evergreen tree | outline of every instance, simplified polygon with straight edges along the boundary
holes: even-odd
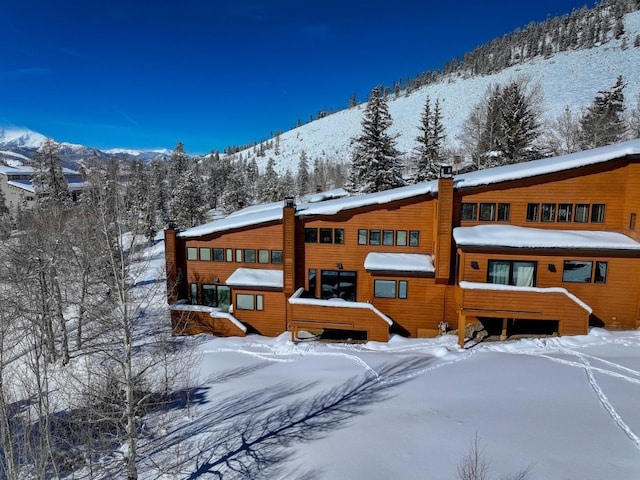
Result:
[[[281,183],[278,173],[275,170],[275,160],[270,156],[264,173],[260,178],[258,192],[258,200],[262,203],[267,203],[277,201],[283,198]]]
[[[182,142],[178,142],[169,160],[168,169],[168,177],[169,191],[173,192],[181,175],[187,171],[189,167],[189,158],[184,150],[184,145]]]
[[[415,183],[421,182],[437,178],[438,174],[439,164],[443,161],[442,144],[445,137],[439,101],[437,99],[433,111],[431,110],[430,99],[431,98],[427,97],[420,124],[418,128],[422,132],[416,139],[418,145],[416,149],[418,156],[416,167],[416,172],[414,178]]]
[[[171,217],[179,227],[188,228],[204,223],[206,211],[206,204],[203,197],[203,188],[201,184],[201,179],[196,173],[195,168],[191,167],[178,178],[171,198],[169,202]]]
[[[385,99],[380,96],[380,90],[376,87],[371,92],[369,101],[364,111],[361,124],[363,133],[355,139],[355,148],[353,154],[348,183],[344,186],[350,193],[369,193],[387,190],[407,184],[402,177],[402,165],[398,158],[399,154],[395,147],[395,139],[388,134],[387,129],[393,124]]]
[[[6,200],[4,194],[0,188],[0,238],[7,238],[11,232],[12,222],[10,211],[6,203]]]
[[[223,197],[224,202],[225,213],[231,213],[247,206],[248,200],[246,189],[244,171],[235,164],[231,170]]]
[[[630,114],[629,129],[629,134],[632,139],[640,138],[640,94],[638,94],[635,109],[632,110]]]
[[[169,217],[167,189],[168,190],[167,168],[166,163],[155,157],[149,164],[149,205],[154,217],[153,223],[157,229],[164,228]]]
[[[592,103],[587,109],[580,120],[580,144],[583,149],[590,149],[618,142],[625,138],[626,128],[624,116],[624,112],[625,108],[623,91],[626,85],[623,81],[622,76],[618,76],[616,83],[611,90],[603,91],[599,91]]]
[[[498,86],[490,87],[488,97],[484,106],[475,109],[475,117],[471,116],[467,122],[473,122],[475,126],[466,129],[479,128],[479,132],[473,157],[481,168],[517,163],[530,160],[539,156],[540,152],[536,145],[541,133],[539,124],[537,120],[537,113],[539,101],[536,90],[527,92],[524,80],[514,80],[502,88]]]
[[[67,205],[69,198],[68,186],[64,177],[61,160],[58,154],[60,146],[50,139],[47,139],[38,152],[34,160],[34,174],[32,181],[39,206],[50,206],[52,205],[63,206]]]
[[[306,151],[302,149],[300,156],[296,181],[297,193],[300,196],[310,192],[310,176],[308,163]]]

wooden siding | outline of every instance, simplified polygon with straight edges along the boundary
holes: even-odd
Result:
[[[228,319],[222,318],[213,318],[209,312],[178,310],[173,310],[171,314],[172,330],[174,335],[186,335],[204,333],[213,334],[219,336],[244,336],[245,332]]]
[[[589,312],[564,293],[558,292],[548,292],[501,290],[468,289],[457,287],[456,298],[460,314],[466,317],[490,317],[512,319],[545,320],[558,320],[559,335],[576,335],[588,333]]]
[[[343,271],[357,271],[357,301],[368,301],[373,297],[372,282],[368,279],[372,276],[364,268],[365,259],[369,252],[433,254],[434,248],[433,224],[436,200],[430,196],[421,197],[343,212],[329,216],[303,217],[297,232],[298,249],[296,253],[300,255],[298,274],[302,276],[295,286],[308,288],[307,277],[309,268],[315,268],[319,274],[321,270],[337,270],[337,263],[341,263]],[[366,245],[358,245],[358,229],[403,230],[416,230],[420,232],[419,246],[415,247],[406,246]],[[304,228],[344,228],[345,244],[304,243]]]
[[[450,277],[451,263],[452,225],[453,203],[453,178],[440,178],[438,181],[437,215],[435,215],[434,235],[435,239],[434,251],[435,269],[436,267],[435,277],[437,283],[448,283]]]
[[[625,203],[626,223],[622,232],[639,242],[640,240],[640,163],[632,163],[626,168],[625,177],[626,182],[625,191],[626,196]],[[630,228],[630,222],[631,214],[635,214],[636,219],[635,224],[635,228]],[[625,221],[623,217],[623,222]]]
[[[283,231],[281,222],[276,224],[261,225],[194,239],[185,239],[184,248],[185,252],[188,247],[197,247],[233,249],[233,262],[201,261],[186,261],[187,274],[186,279],[187,284],[192,283],[205,284],[214,284],[216,276],[219,280],[218,284],[224,284],[228,277],[238,268],[275,269],[282,270],[283,264],[261,263],[257,262],[258,249],[283,250]],[[256,249],[256,263],[235,262],[235,249]]]
[[[366,331],[368,340],[373,341],[388,342],[389,324],[378,315],[370,309],[294,304],[292,308],[292,320],[290,326],[294,339],[298,330],[334,329],[343,330]]]
[[[454,221],[457,225],[468,226],[491,223],[502,223],[539,228],[590,230],[624,231],[628,227],[629,213],[626,206],[625,198],[628,185],[627,176],[631,169],[625,161],[619,161],[568,171],[481,187],[476,187],[457,191],[454,209]],[[605,223],[549,222],[526,222],[528,203],[605,204]],[[510,218],[508,222],[460,221],[461,206],[462,202],[479,203],[510,203]],[[634,171],[638,165],[633,165]]]
[[[549,287],[562,287],[582,300],[593,309],[593,319],[602,321],[605,327],[635,329],[638,319],[638,305],[640,301],[640,258],[616,255],[608,252],[586,254],[573,251],[553,252],[519,252],[514,250],[509,252],[463,251],[458,249],[460,260],[458,279],[465,281],[483,283],[487,281],[488,260],[496,260],[537,261],[536,286],[544,288]],[[606,284],[563,282],[563,266],[565,260],[608,261]],[[478,269],[472,268],[472,262],[477,262]]]
[[[241,290],[233,289],[232,294],[234,308],[233,315],[249,328],[248,332],[261,334],[267,336],[277,336],[287,331],[287,327],[285,315],[286,304],[286,298],[283,292],[252,290]],[[257,295],[263,295],[263,300],[264,310],[260,311],[256,310],[241,310],[236,308],[236,297],[237,293]]]

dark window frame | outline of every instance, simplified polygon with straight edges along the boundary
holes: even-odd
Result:
[[[358,245],[367,245],[368,243],[368,230],[366,229],[358,229]]]
[[[478,215],[478,204],[475,202],[463,202],[461,205],[461,221],[477,221]]]
[[[591,204],[591,210],[590,223],[596,223],[600,224],[605,223],[605,217],[606,205],[601,203],[602,204]]]
[[[509,222],[510,220],[510,203],[498,203],[497,212],[497,221],[500,222]]]
[[[526,221],[529,222],[539,222],[540,220],[540,204],[538,203],[528,203],[527,206],[526,217]]]
[[[486,203],[482,202],[484,203],[480,203],[479,212],[479,221],[486,222],[495,222],[496,216],[496,203]]]
[[[318,229],[315,227],[305,227],[304,230],[304,243],[318,243]]]
[[[332,244],[333,242],[333,229],[331,228],[321,227],[320,229],[319,227],[318,239],[318,243],[323,244]]]

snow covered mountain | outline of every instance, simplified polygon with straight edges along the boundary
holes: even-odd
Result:
[[[109,158],[117,158],[123,160],[130,160],[138,158],[146,162],[158,157],[166,159],[170,156],[171,152],[167,150],[141,151],[137,150],[118,149],[102,150],[81,145],[64,142],[60,144],[59,154],[65,167],[76,169],[82,164],[88,161],[103,161]],[[9,128],[0,128],[0,164],[19,165],[26,163],[33,159],[38,150],[45,141],[47,137],[37,132],[25,128],[11,127]]]
[[[530,85],[538,85],[542,95],[542,120],[548,125],[557,119],[568,105],[573,113],[578,113],[592,102],[598,91],[609,90],[615,83],[619,74],[627,84],[624,93],[628,108],[635,108],[640,96],[640,46],[632,46],[640,32],[640,12],[633,12],[624,17],[625,34],[618,39],[587,49],[557,53],[547,58],[537,57],[532,61],[522,63],[491,75],[464,77],[460,74],[450,74],[437,83],[424,86],[408,94],[401,92],[399,97],[392,93],[387,98],[388,108],[394,122],[389,133],[397,135],[397,147],[405,156],[414,148],[420,119],[427,96],[433,101],[440,99],[448,146],[455,151],[461,146],[462,127],[472,108],[481,101],[490,85],[503,84],[518,78],[527,78]],[[311,166],[316,158],[340,163],[349,161],[352,148],[352,139],[361,133],[361,120],[365,103],[337,112],[281,134],[277,140],[278,146],[276,155],[275,139],[270,140],[271,147],[260,158],[253,147],[239,152],[244,159],[255,158],[260,170],[264,168],[270,157],[274,159],[278,172],[296,171],[301,152],[305,151]]]

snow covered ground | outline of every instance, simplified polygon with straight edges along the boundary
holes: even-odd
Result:
[[[388,344],[371,342],[363,344],[301,342],[294,345],[286,334],[274,339],[253,335],[242,338],[217,338],[205,335],[175,339],[187,351],[197,352],[188,407],[179,407],[162,418],[148,419],[155,425],[153,438],[142,445],[142,478],[365,479],[455,479],[457,466],[477,435],[492,466],[491,478],[499,478],[530,466],[529,479],[631,480],[640,478],[640,331],[616,332],[594,329],[586,336],[524,340],[481,344],[465,350],[458,349],[455,336],[448,335],[434,339],[409,339],[393,336]],[[150,252],[156,263],[161,264],[161,242]]]

